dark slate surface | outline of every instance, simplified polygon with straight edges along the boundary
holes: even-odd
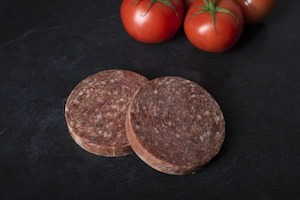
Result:
[[[300,70],[299,37],[300,33],[299,14],[300,2],[296,0],[280,1],[272,14],[263,24],[246,29],[237,46],[229,52],[221,54],[208,54],[195,49],[186,39],[182,31],[171,41],[158,45],[147,45],[136,42],[127,35],[122,26],[119,16],[120,0],[99,1],[93,0],[56,0],[32,1],[2,0],[0,4],[0,135],[0,199],[168,199],[291,199],[299,196],[300,164],[300,106]],[[181,177],[165,175],[154,170],[145,164],[135,155],[119,158],[104,158],[89,154],[76,145],[69,135],[64,119],[64,103],[69,93],[77,83],[86,77],[99,71],[114,68],[129,69],[142,74],[151,79],[162,75],[178,75],[192,80],[202,85],[216,98],[223,110],[227,124],[227,136],[220,154],[197,175]]]

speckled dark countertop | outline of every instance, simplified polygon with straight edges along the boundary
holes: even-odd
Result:
[[[127,35],[120,22],[119,13],[120,0],[61,0],[27,1],[1,0],[0,5],[0,179],[0,199],[175,199],[261,199],[265,200],[282,199],[294,199],[299,196],[300,164],[300,79],[300,58],[299,49],[300,43],[299,0],[279,1],[273,13],[263,24],[246,29],[237,46],[229,52],[221,54],[208,54],[195,49],[186,39],[182,31],[171,41],[158,45],[147,45],[136,42]],[[150,78],[166,75],[178,75],[192,80],[200,84],[212,94],[221,106],[226,120],[227,133],[224,145],[219,155],[197,175],[181,177],[162,174],[145,165],[135,154],[125,157],[112,159],[95,156],[84,151],[73,141],[68,132],[64,117],[64,105],[69,92],[84,78],[101,70],[119,68],[132,70]]]

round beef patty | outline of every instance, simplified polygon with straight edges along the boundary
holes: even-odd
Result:
[[[219,105],[207,91],[197,84],[188,80],[178,77],[170,77],[158,78],[150,81],[139,90],[133,97],[127,112],[126,119],[126,131],[129,142],[131,146],[136,153],[143,161],[156,170],[169,174],[180,175],[188,174],[196,172],[202,166],[209,161],[219,152],[225,137],[225,121]]]
[[[65,116],[68,128],[71,135],[77,144],[87,151],[99,155],[110,157],[126,155],[132,152],[132,150],[128,142],[125,131],[125,115],[131,99],[134,93],[143,85],[148,81],[145,77],[133,72],[124,70],[106,70],[88,77],[76,86],[74,90],[70,94],[67,100],[65,108]]]

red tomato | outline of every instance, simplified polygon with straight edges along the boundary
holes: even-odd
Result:
[[[198,0],[193,3],[191,7],[188,11],[185,19],[184,26],[184,30],[186,35],[188,39],[192,44],[198,48],[208,52],[223,52],[233,47],[239,39],[243,29],[243,24],[244,26],[242,11],[239,5],[237,5],[234,1],[230,0],[222,0],[218,1],[206,0]]]
[[[192,4],[195,0],[183,0],[183,3],[186,10],[188,10]]]
[[[264,18],[265,18],[269,15],[273,8],[276,2],[276,0],[236,0],[236,1],[241,7],[244,14],[245,23],[248,24],[256,24],[262,22]]]
[[[141,42],[148,43],[160,43],[170,39],[176,34],[182,24],[184,8],[181,0],[158,0],[153,2],[153,0],[123,0],[121,6],[120,12],[123,25],[128,34],[137,40]]]

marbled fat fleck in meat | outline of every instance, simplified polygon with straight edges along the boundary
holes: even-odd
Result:
[[[76,86],[69,96],[65,108],[65,116],[69,130],[76,143],[86,150],[97,155],[110,156],[118,156],[125,155],[131,152],[132,150],[128,142],[125,131],[125,115],[132,96],[138,89],[148,81],[145,77],[133,72],[125,70],[106,70],[88,77]]]
[[[150,81],[137,92],[133,98],[127,113],[126,122],[126,130],[129,141],[133,149],[142,160],[152,167],[164,173],[179,175],[193,173],[210,160],[218,153],[222,145],[225,135],[225,121],[219,105],[207,91],[197,84],[188,80],[178,77],[162,77]]]

